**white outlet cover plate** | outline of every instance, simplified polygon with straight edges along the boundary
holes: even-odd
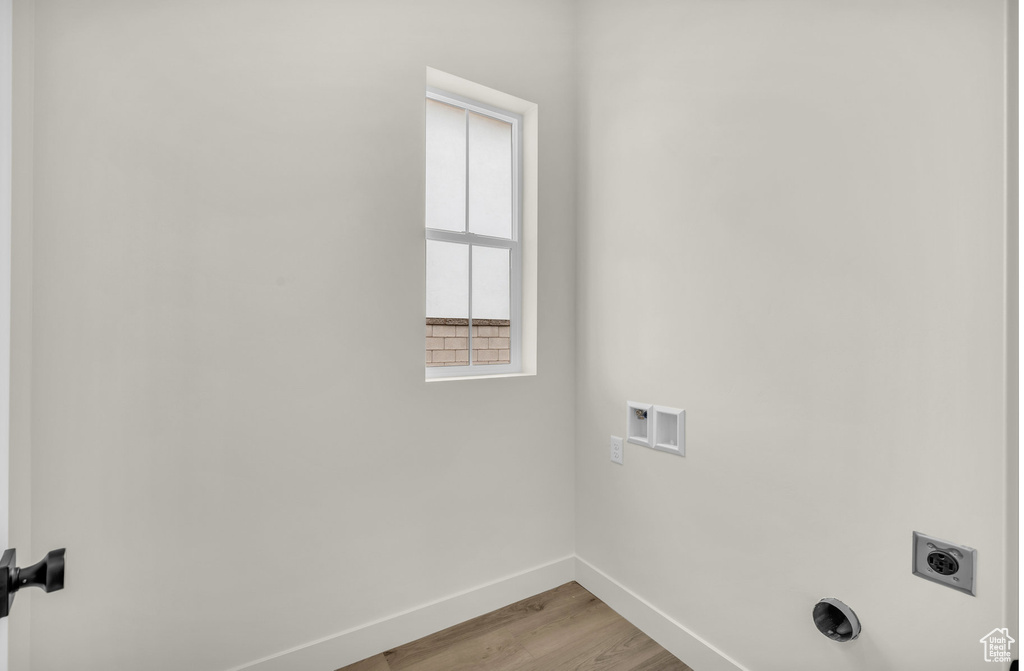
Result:
[[[623,464],[623,438],[616,436],[610,436],[610,455],[612,463]]]
[[[912,573],[917,576],[976,597],[977,551],[973,548],[949,542],[914,531],[913,536],[913,558]],[[949,575],[943,575],[932,569],[928,562],[928,556],[933,553],[939,553],[951,556],[957,563],[957,571]]]

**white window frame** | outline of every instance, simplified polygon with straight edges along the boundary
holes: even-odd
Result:
[[[425,239],[467,245],[469,253],[469,271],[468,340],[469,362],[463,366],[425,366],[426,379],[461,377],[480,377],[516,374],[523,371],[522,354],[523,288],[522,273],[523,263],[522,241],[523,117],[519,114],[432,87],[427,86],[425,98],[464,109],[467,117],[467,164],[469,151],[468,136],[468,113],[472,112],[511,124],[513,141],[512,162],[512,234],[510,239],[482,235],[469,232],[468,225],[469,210],[468,206],[469,190],[467,169],[467,202],[465,228],[463,232],[434,229],[425,226]],[[472,322],[472,251],[474,246],[510,249],[510,362],[506,364],[473,364]]]

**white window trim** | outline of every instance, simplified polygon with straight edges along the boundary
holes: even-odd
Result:
[[[523,303],[523,252],[522,247],[523,119],[521,115],[429,86],[426,89],[426,98],[454,106],[489,117],[511,124],[513,141],[512,198],[512,235],[510,239],[480,235],[468,231],[468,207],[466,230],[462,232],[425,228],[425,239],[467,245],[469,249],[469,277],[470,291],[468,348],[470,361],[464,366],[425,366],[425,379],[490,377],[517,374],[523,372],[522,341]],[[510,249],[510,364],[473,364],[472,321],[472,251],[474,245]]]

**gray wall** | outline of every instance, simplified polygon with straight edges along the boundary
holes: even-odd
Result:
[[[638,0],[581,2],[577,412],[577,554],[753,670],[984,669],[979,640],[1017,607],[1007,602],[1006,491],[1005,157],[1006,3],[993,0],[867,2],[783,0],[768,2]],[[626,399],[687,408],[686,459],[627,445],[624,468],[608,462],[608,434],[623,434]],[[975,599],[911,576],[909,550],[914,529],[974,546],[979,554],[978,595]],[[845,600],[863,620],[863,640],[840,647],[812,627],[810,606],[828,595]]]
[[[33,85],[34,53],[33,30],[34,8],[31,1],[17,0],[13,4],[13,116],[12,232],[10,429],[9,534],[10,546],[19,550],[19,558],[33,556],[31,544],[31,434],[32,318],[33,234],[32,230],[34,154],[33,139]],[[18,598],[18,617],[8,618],[9,638],[8,668],[13,670],[30,669],[30,643],[31,599]]]
[[[32,454],[32,542],[37,554],[57,545],[69,547],[69,587],[59,598],[31,599],[33,669],[223,669],[376,620],[573,553],[574,142],[573,16],[570,2],[265,1],[163,2],[38,0],[35,4],[34,219],[32,268],[31,352],[31,436],[18,434],[17,454]],[[424,383],[423,96],[427,65],[538,103],[541,111],[539,374],[529,379]]]

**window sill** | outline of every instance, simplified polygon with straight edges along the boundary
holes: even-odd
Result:
[[[439,377],[427,378],[424,380],[428,383],[473,380],[482,380],[504,378],[508,378],[531,377],[536,376],[536,373],[528,373],[521,372],[517,373],[502,373],[478,375],[453,377]]]

